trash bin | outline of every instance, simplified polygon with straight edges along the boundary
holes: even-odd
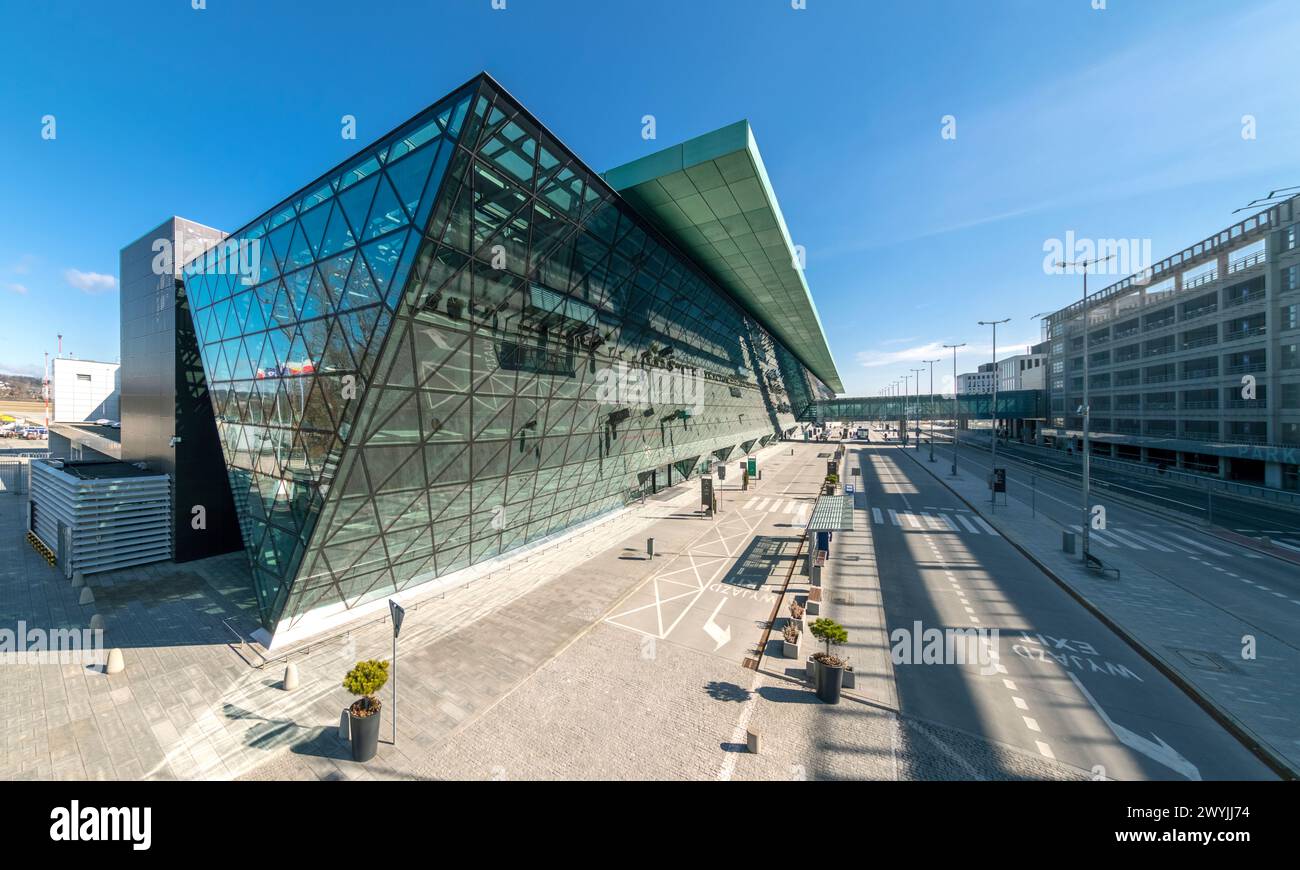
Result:
[[[1067,554],[1073,555],[1075,552],[1075,540],[1076,536],[1074,532],[1069,530],[1063,530],[1062,535],[1062,551]]]

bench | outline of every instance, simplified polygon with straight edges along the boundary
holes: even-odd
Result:
[[[1120,580],[1120,573],[1119,569],[1106,565],[1102,560],[1091,552],[1088,552],[1085,557],[1085,565],[1088,570],[1094,573],[1104,576],[1113,575],[1113,579]]]

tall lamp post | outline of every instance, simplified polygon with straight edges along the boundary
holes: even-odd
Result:
[[[919,452],[921,437],[920,419],[921,415],[921,409],[919,397],[919,376],[923,370],[919,369],[911,369],[915,376],[916,405],[915,410],[915,434],[916,440],[915,449]]]
[[[1009,322],[1010,318],[1006,318],[998,321],[979,321],[979,325],[991,325],[993,330],[992,337],[993,381],[991,408],[992,436],[991,461],[991,474],[996,474],[997,418],[996,404],[997,398],[998,376],[996,354],[996,330],[998,325]],[[991,500],[996,505],[996,492],[992,491],[992,480],[990,480]]]
[[[953,412],[952,457],[951,476],[957,476],[957,458],[959,423],[959,400],[957,386],[957,349],[967,345],[965,343],[950,345],[942,345],[946,349],[953,349],[953,381],[954,397]]]
[[[911,375],[905,374],[901,383],[903,403],[902,404],[902,423],[900,431],[900,441],[905,447],[905,442],[910,414],[910,399],[909,384]]]
[[[1090,550],[1090,451],[1089,362],[1089,316],[1087,308],[1087,279],[1089,267],[1113,259],[1115,254],[1102,258],[1084,259],[1068,262],[1058,261],[1054,264],[1058,268],[1081,268],[1083,272],[1083,293],[1081,302],[1083,377],[1083,388],[1082,403],[1080,408],[1082,428],[1081,518],[1082,524],[1081,553],[1083,560],[1087,561]]]
[[[929,455],[928,462],[935,462],[934,449],[934,418],[935,414],[933,386],[933,367],[934,363],[940,361],[936,359],[934,360],[923,360],[929,365],[930,383],[929,391],[930,413],[930,422]]]

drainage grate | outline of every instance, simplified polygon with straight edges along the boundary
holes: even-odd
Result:
[[[1175,652],[1190,664],[1195,667],[1203,670],[1219,672],[1228,672],[1234,670],[1230,664],[1220,656],[1214,653],[1202,650],[1174,648]]]

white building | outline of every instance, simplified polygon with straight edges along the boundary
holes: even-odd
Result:
[[[1027,353],[1009,357],[998,362],[998,392],[1021,390],[1040,390],[1045,388],[1045,353]]]
[[[120,387],[119,364],[60,357],[53,360],[52,389],[52,421],[69,423],[90,422],[103,418],[120,421]]]
[[[993,391],[995,377],[991,364],[980,366],[980,371],[959,374],[957,377],[956,388],[958,394],[987,394]]]

